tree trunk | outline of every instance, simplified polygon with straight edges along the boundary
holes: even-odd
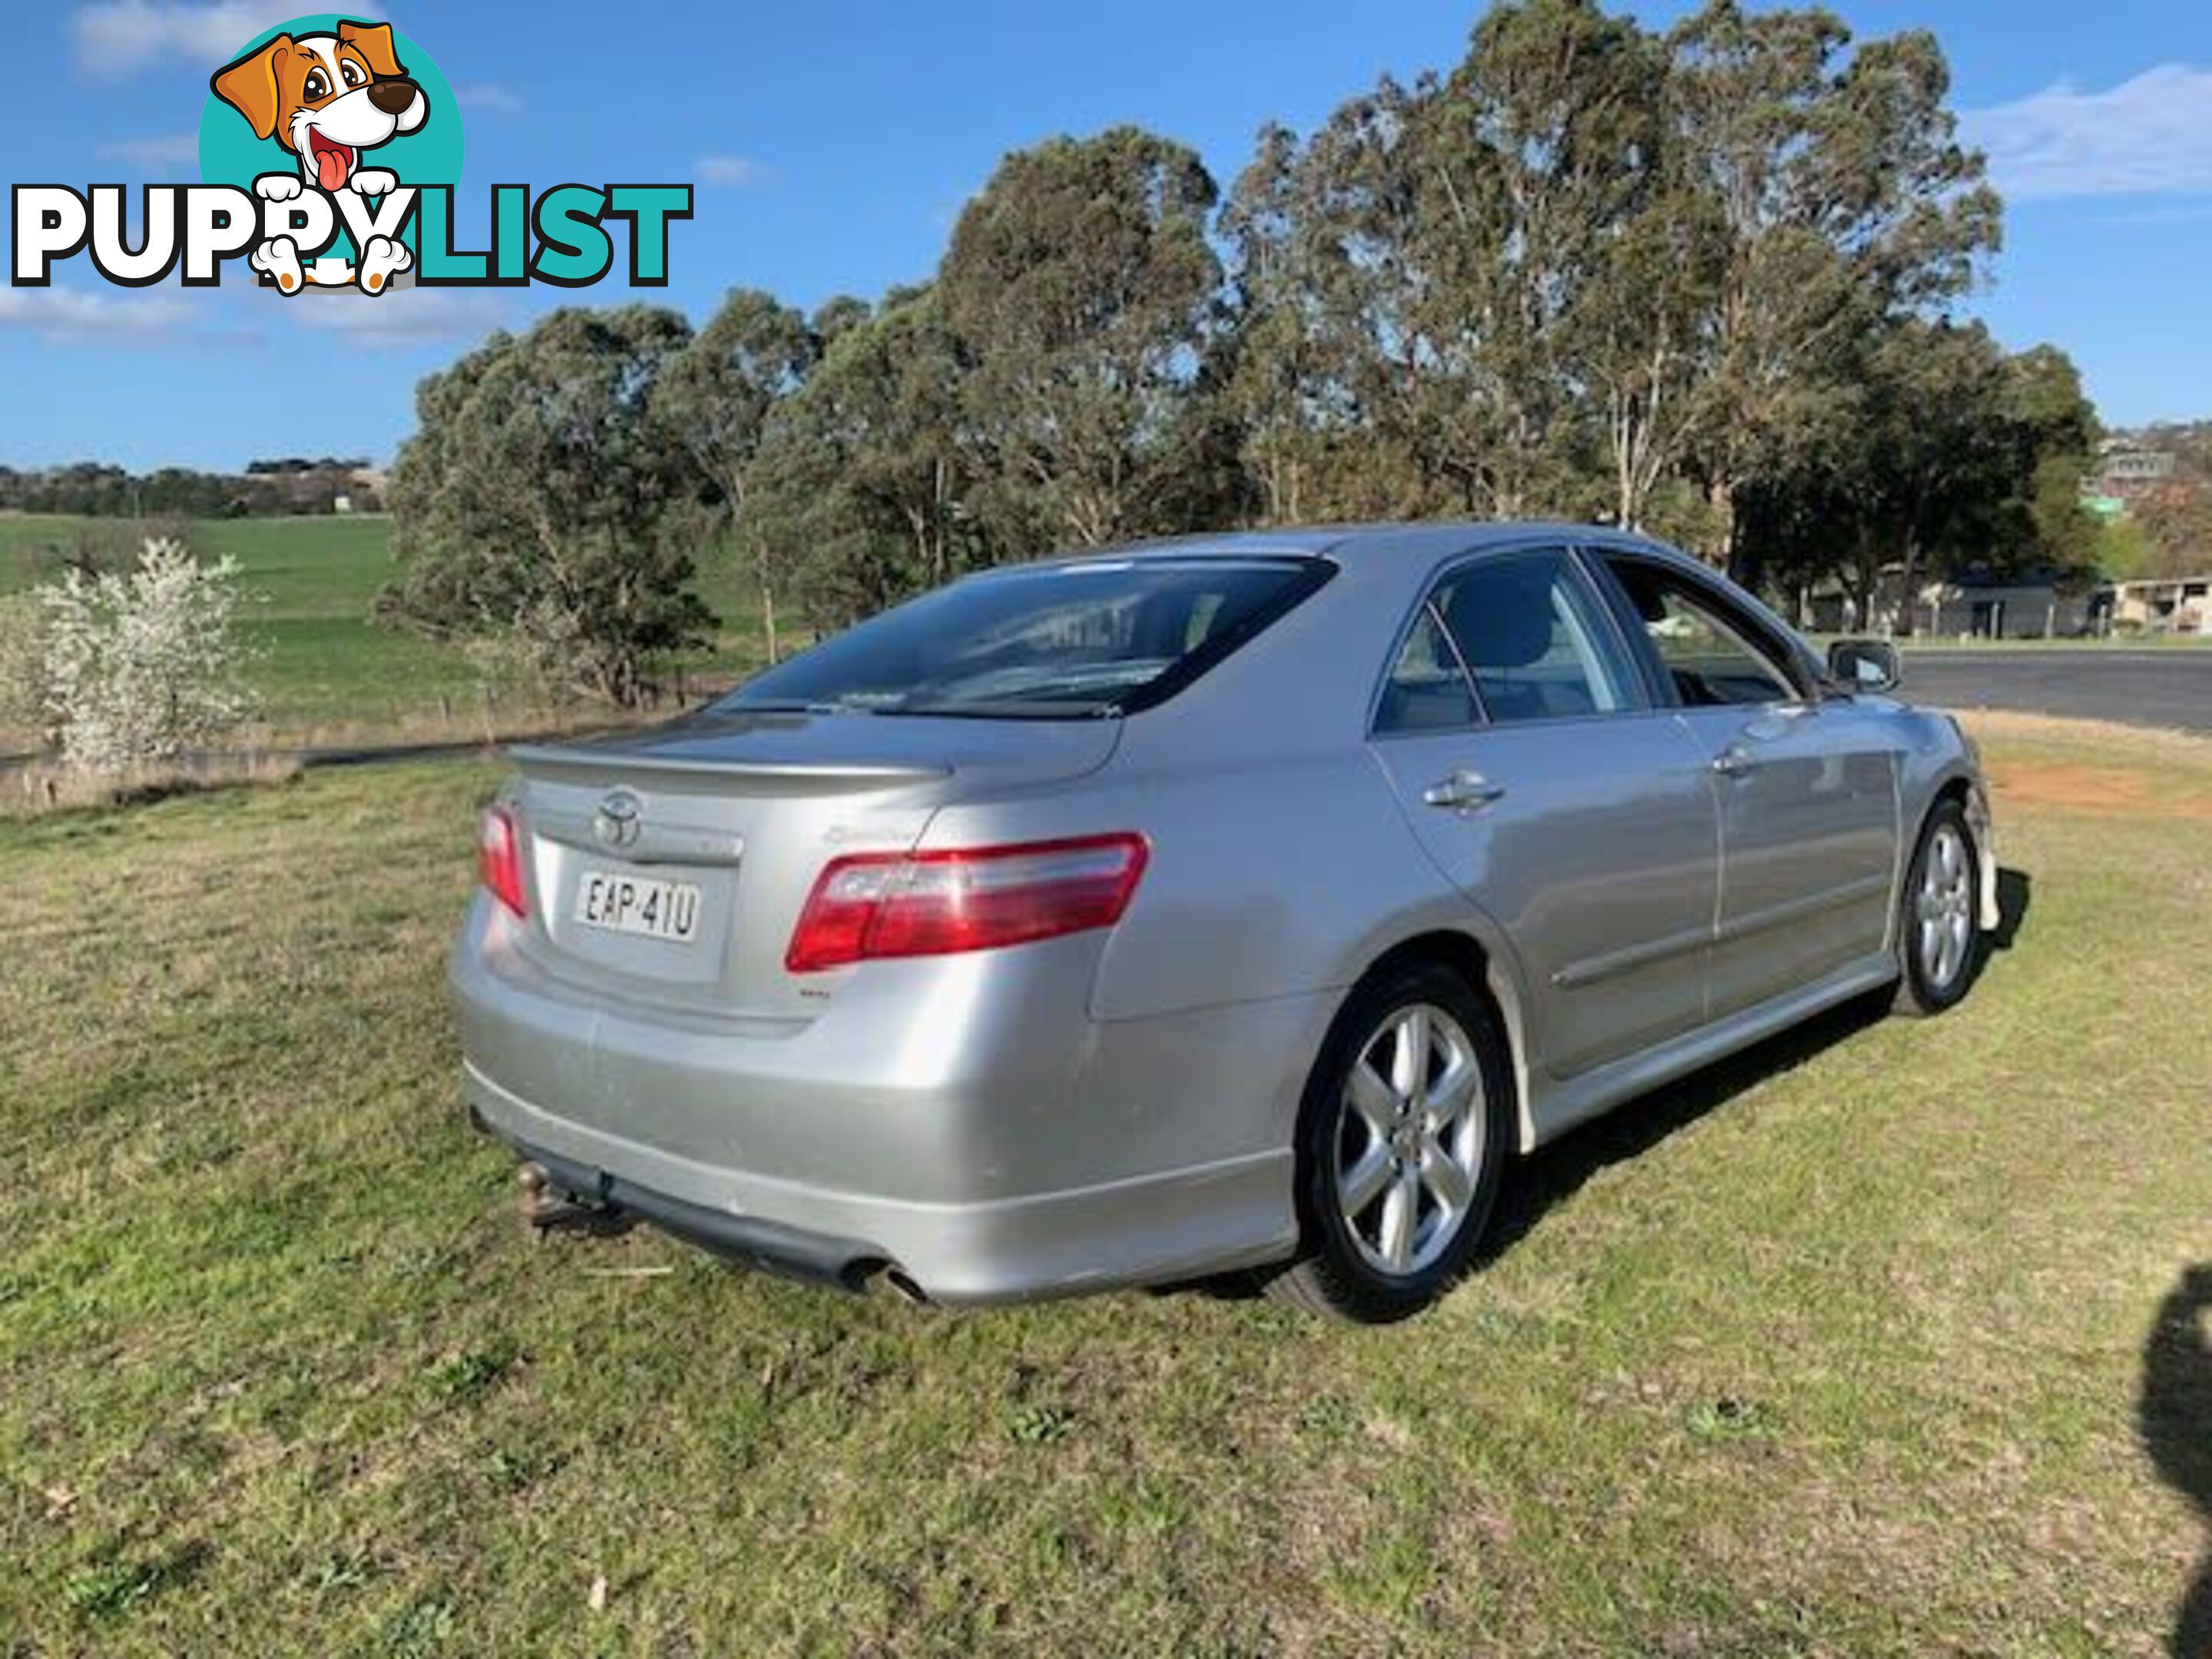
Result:
[[[1914,634],[1917,627],[1917,574],[1920,557],[1920,549],[1917,533],[1908,532],[1905,544],[1901,578],[1903,593],[1902,620],[1899,633],[1908,637]]]
[[[1707,501],[1714,517],[1714,533],[1705,553],[1707,562],[1723,572],[1733,572],[1737,558],[1737,520],[1735,479],[1724,476],[1713,478],[1707,488]]]
[[[760,581],[762,612],[766,646],[769,662],[774,664],[781,660],[773,587],[763,571]]]

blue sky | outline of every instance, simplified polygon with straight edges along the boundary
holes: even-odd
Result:
[[[1269,118],[1305,129],[1387,70],[1404,76],[1456,61],[1480,5],[1472,0],[1127,0],[1079,5],[1049,0],[813,0],[812,3],[464,5],[406,0],[387,18],[432,55],[460,95],[469,155],[459,212],[464,232],[482,225],[492,181],[696,182],[696,219],[672,228],[671,286],[658,295],[701,319],[729,285],[762,285],[808,307],[838,291],[868,295],[929,273],[959,207],[1009,149],[1132,120],[1193,143],[1226,185]],[[2051,339],[2075,354],[2108,422],[2212,416],[2212,6],[2204,0],[1829,0],[1862,36],[1932,23],[1944,41],[1970,137],[1987,147],[2008,204],[2006,248],[1974,307],[2014,347]],[[412,426],[412,386],[495,325],[519,325],[563,299],[614,304],[631,296],[617,277],[582,293],[442,290],[356,300],[250,292],[241,265],[215,292],[111,288],[76,259],[45,290],[0,288],[0,460],[20,467],[84,458],[231,469],[259,454],[358,453],[385,459]],[[0,171],[9,184],[196,179],[191,144],[210,70],[293,6],[252,0],[64,0],[11,7],[0,31],[10,73],[0,112]],[[1682,0],[1650,0],[1632,9],[1657,24],[1685,10]]]

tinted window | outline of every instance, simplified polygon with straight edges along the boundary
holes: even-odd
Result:
[[[1761,703],[1795,699],[1797,690],[1770,651],[1747,627],[1730,620],[1723,605],[1700,591],[1692,580],[1655,564],[1636,560],[1613,560],[1610,564],[1680,702],[1689,707]]]
[[[1405,641],[1386,684],[1375,725],[1379,732],[1405,732],[1462,728],[1476,723],[1480,717],[1469,688],[1431,605],[1425,605]]]
[[[1638,706],[1638,682],[1595,595],[1572,560],[1562,552],[1545,551],[1479,559],[1452,574],[1433,591],[1409,633],[1386,685],[1376,725],[1381,732],[1449,729],[1483,720],[1499,724],[1592,715]]]
[[[1152,559],[1103,561],[999,571],[954,584],[879,615],[755,678],[714,707],[720,712],[800,708],[906,714],[1063,718],[1133,710],[1163,701],[1272,622],[1328,578],[1328,565],[1306,559]]]

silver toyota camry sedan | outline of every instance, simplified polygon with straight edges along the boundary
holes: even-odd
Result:
[[[759,1267],[955,1304],[1024,1298],[1258,1269],[1276,1294],[1313,1310],[1376,1322],[1420,1310],[1467,1268],[1516,1154],[1829,1006],[1891,986],[1900,1008],[1934,1014],[1966,994],[1997,906],[1988,804],[1974,750],[1951,717],[1899,702],[1888,647],[1847,641],[1823,660],[1756,600],[1663,545],[1588,526],[1425,525],[1226,535],[1006,568],[959,580],[830,639],[672,726],[571,746],[527,748],[481,825],[481,884],[450,966],[473,1118],[519,1152],[532,1189],[583,1212],[637,1218]]]

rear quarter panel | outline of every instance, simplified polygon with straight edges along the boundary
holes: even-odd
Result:
[[[1111,762],[1073,785],[970,799],[939,811],[922,845],[1037,839],[1135,829],[1151,843],[1149,866],[1129,909],[1103,945],[1090,1002],[1099,1022],[1182,1022],[1264,1002],[1297,1004],[1297,1018],[1269,1027],[1298,1033],[1288,1052],[1246,1056],[1245,1063],[1282,1072],[1275,1096],[1288,1111],[1345,990],[1391,947],[1423,933],[1448,930],[1474,939],[1491,962],[1492,990],[1516,1035],[1521,1006],[1519,967],[1497,926],[1443,877],[1414,837],[1366,740],[1370,702],[1400,622],[1444,556],[1407,559],[1370,548],[1298,610],[1168,703],[1130,718]]]

